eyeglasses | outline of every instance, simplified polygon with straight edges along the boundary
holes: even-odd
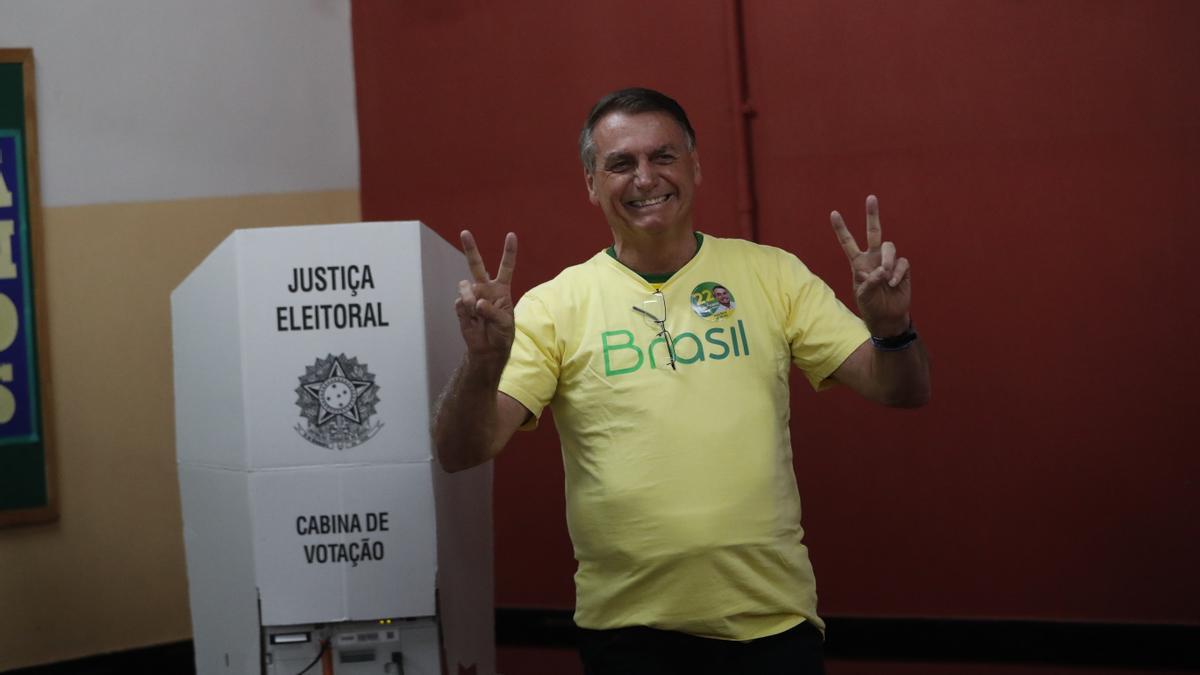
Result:
[[[665,297],[661,290],[656,290],[652,295],[651,299],[645,300],[642,307],[632,306],[633,310],[643,315],[651,323],[657,326],[658,331],[657,337],[663,339],[669,353],[669,364],[672,370],[676,370],[676,359],[671,336],[665,325],[665,321],[667,314]]]

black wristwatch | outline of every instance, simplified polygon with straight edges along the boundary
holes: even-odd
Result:
[[[882,338],[872,336],[871,339],[874,348],[883,351],[898,351],[906,349],[916,340],[918,339],[918,335],[913,328],[911,321],[908,327],[903,333],[892,337]]]

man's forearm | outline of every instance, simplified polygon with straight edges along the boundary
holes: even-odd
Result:
[[[433,428],[434,441],[442,467],[451,472],[470,468],[487,461],[498,453],[495,437],[498,419],[497,402],[497,390],[504,363],[496,361],[474,359],[468,354],[455,372],[438,402]]]
[[[872,348],[871,366],[873,373],[872,380],[879,388],[877,401],[895,407],[920,407],[929,401],[931,392],[928,355],[919,337],[903,349],[892,351]]]

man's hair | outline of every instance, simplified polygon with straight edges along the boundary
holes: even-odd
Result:
[[[612,92],[601,98],[590,111],[579,138],[580,157],[586,172],[590,174],[594,171],[595,161],[595,146],[593,136],[594,127],[606,115],[616,112],[635,114],[654,112],[662,112],[671,116],[685,133],[688,150],[695,150],[696,135],[683,108],[675,100],[660,92],[644,88],[628,88]]]

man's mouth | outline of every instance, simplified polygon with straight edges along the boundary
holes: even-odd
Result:
[[[641,200],[636,200],[627,202],[627,205],[633,208],[645,208],[665,203],[671,197],[670,193],[662,196]]]

